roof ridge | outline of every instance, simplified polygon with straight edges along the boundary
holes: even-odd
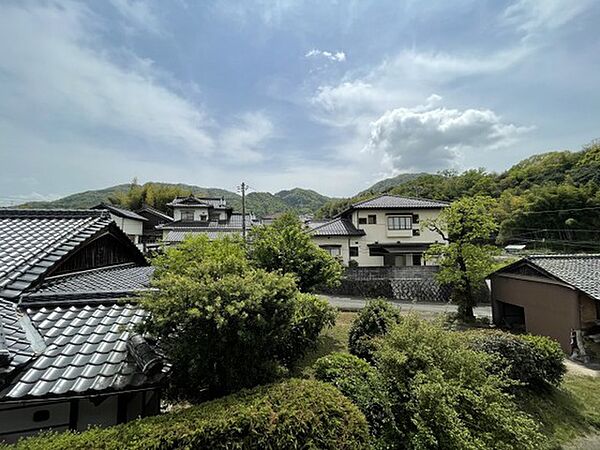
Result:
[[[414,200],[430,202],[440,203],[449,205],[451,203],[446,201],[440,200],[431,199],[422,197],[417,197],[409,196],[394,194],[386,193],[382,193],[371,198],[360,201],[351,205],[353,208],[367,202],[369,202],[382,197],[392,197],[397,198]]]
[[[95,209],[27,209],[5,208],[0,208],[0,218],[8,218],[31,217],[39,218],[58,217],[69,218],[96,217],[109,216],[106,211]]]
[[[600,253],[574,253],[572,254],[548,254],[530,255],[525,258],[528,259],[573,259],[578,258],[576,259],[585,258],[600,258]]]

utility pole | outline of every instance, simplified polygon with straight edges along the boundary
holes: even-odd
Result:
[[[245,198],[248,187],[245,182],[242,182],[238,189],[241,193],[242,199],[242,235],[244,240],[246,240],[246,200]]]

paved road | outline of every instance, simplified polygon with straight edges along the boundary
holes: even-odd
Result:
[[[417,303],[396,301],[392,301],[393,304],[398,306],[404,311],[408,311],[413,310],[418,312],[435,313],[448,313],[457,311],[456,305],[444,303]],[[362,309],[366,303],[366,299],[361,297],[340,296],[330,295],[322,295],[334,306],[345,311],[356,311]],[[475,315],[479,317],[491,317],[491,306],[479,306],[474,309]]]

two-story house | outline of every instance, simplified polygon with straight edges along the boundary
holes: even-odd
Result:
[[[145,223],[148,219],[130,210],[106,203],[100,203],[99,205],[92,207],[92,209],[103,210],[108,210],[112,219],[121,230],[131,239],[133,243],[139,246],[142,242],[143,231]]]
[[[444,241],[441,235],[421,226],[424,221],[437,218],[443,209],[449,205],[447,202],[390,195],[381,195],[372,199],[356,203],[330,221],[311,227],[309,232],[315,243],[335,256],[340,258],[344,265],[350,265],[350,261],[355,261],[358,266],[373,267],[426,265],[423,254],[431,244]]]
[[[241,213],[234,212],[232,207],[228,206],[223,198],[199,198],[192,195],[186,197],[178,197],[166,205],[173,209],[173,221],[156,226],[156,230],[162,230],[163,235],[162,239],[165,244],[172,244],[180,242],[189,234],[205,234],[212,239],[218,238],[228,235],[242,235],[244,224],[247,230],[258,223],[253,214],[246,214],[245,223]]]

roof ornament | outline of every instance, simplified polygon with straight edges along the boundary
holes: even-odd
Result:
[[[162,369],[164,364],[162,359],[141,334],[136,333],[131,335],[128,339],[126,344],[128,352],[134,359],[138,367],[144,374],[149,375],[159,373]]]
[[[6,342],[5,334],[2,320],[0,317],[0,368],[7,368],[12,360],[12,355],[8,349]]]

